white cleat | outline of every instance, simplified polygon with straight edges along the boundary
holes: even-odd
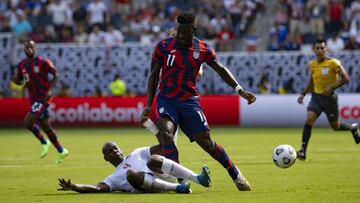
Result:
[[[252,190],[251,187],[250,183],[247,181],[245,177],[241,174],[240,170],[238,170],[239,173],[237,178],[234,180],[233,181],[236,186],[237,187],[239,191],[250,191]]]

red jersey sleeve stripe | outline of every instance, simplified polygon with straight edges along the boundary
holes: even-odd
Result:
[[[162,54],[160,50],[159,46],[160,45],[156,46],[152,56],[153,61],[157,62],[155,63],[163,64],[162,58]]]

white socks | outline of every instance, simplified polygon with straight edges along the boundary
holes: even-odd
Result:
[[[180,184],[175,183],[171,183],[160,179],[158,178],[154,178],[152,175],[144,173],[144,182],[142,187],[148,191],[152,192],[165,191],[176,191],[176,187]]]
[[[197,178],[197,174],[192,171],[189,169],[169,159],[163,158],[162,166],[161,169],[163,172],[175,177],[179,178],[183,178],[187,180],[191,180],[197,183],[199,183]]]

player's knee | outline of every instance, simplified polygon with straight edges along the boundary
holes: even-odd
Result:
[[[214,146],[212,142],[210,141],[206,141],[204,145],[204,147],[203,147],[206,152],[211,153],[214,151]]]
[[[305,122],[307,125],[313,125],[316,119],[315,119],[311,117],[310,118],[308,117]]]
[[[144,177],[142,173],[137,172],[131,169],[129,169],[126,173],[126,177],[128,182],[129,182],[131,186],[138,190],[142,190],[141,187],[143,184]]]
[[[49,132],[53,130],[48,120],[42,120],[41,122],[41,126],[42,128],[45,132]]]
[[[151,170],[159,173],[160,172],[161,174],[161,170],[163,159],[163,157],[159,155],[151,155],[151,158],[148,160],[147,165],[150,170],[151,168]]]
[[[213,142],[209,139],[205,139],[198,142],[198,143],[203,149],[204,150],[208,153],[211,154],[213,152],[214,148]]]
[[[134,170],[130,169],[129,168],[126,172],[126,177],[129,182],[133,181],[136,175],[136,172]]]
[[[44,132],[48,133],[52,131],[52,128],[48,126],[42,126],[42,127],[44,131]]]
[[[32,130],[33,128],[33,121],[32,123],[29,119],[25,118],[24,121],[24,125],[25,125],[27,129]]]

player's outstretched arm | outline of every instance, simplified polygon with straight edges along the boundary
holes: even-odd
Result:
[[[81,193],[103,193],[110,192],[110,187],[106,184],[102,182],[97,184],[98,185],[92,185],[76,184],[72,183],[70,179],[67,182],[65,179],[61,178],[59,180],[58,178],[60,188],[58,190],[68,191],[70,190],[75,191]]]
[[[146,107],[144,111],[142,112],[141,117],[141,123],[144,123],[147,119],[151,111],[151,107],[153,102],[154,96],[155,98],[156,89],[158,85],[160,69],[161,69],[161,65],[153,61],[151,63],[151,71],[148,82],[148,91]]]
[[[231,72],[225,67],[217,62],[214,63],[209,66],[212,67],[229,86],[236,90],[237,93],[242,97],[248,101],[248,104],[250,104],[256,101],[256,95],[251,92],[246,91],[242,89],[242,88],[238,83]]]

